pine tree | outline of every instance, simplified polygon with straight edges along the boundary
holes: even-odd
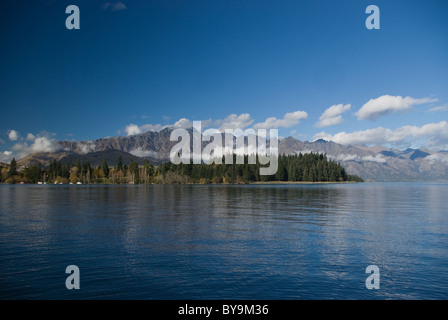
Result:
[[[132,182],[137,183],[139,183],[139,176],[138,163],[132,160],[131,161],[129,165],[129,174],[131,175],[132,181]]]
[[[288,174],[286,166],[287,158],[286,156],[279,156],[278,167],[275,177],[277,181],[287,181],[288,179]]]
[[[144,172],[145,177],[144,181],[147,182],[151,180],[154,174],[154,167],[149,163],[148,159],[144,159],[143,174]]]
[[[8,177],[13,177],[13,176],[18,174],[17,169],[17,163],[15,159],[16,158],[13,158],[10,163],[10,165],[8,173]]]
[[[123,160],[121,156],[121,154],[118,159],[117,166],[117,171],[121,171],[123,168]]]
[[[107,178],[109,174],[109,169],[106,159],[103,159],[102,163],[101,168],[103,172],[105,177]]]
[[[75,163],[75,165],[78,169],[78,171],[81,171],[81,163],[79,158],[78,158]]]

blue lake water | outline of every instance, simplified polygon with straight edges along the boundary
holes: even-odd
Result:
[[[448,183],[366,183],[361,184],[269,185],[151,185],[129,186],[43,185],[0,185],[0,299],[335,299],[448,299]],[[68,290],[64,284],[69,275],[64,272],[68,265],[77,265],[80,271],[80,290]],[[380,289],[366,289],[366,268],[375,264],[380,270]]]

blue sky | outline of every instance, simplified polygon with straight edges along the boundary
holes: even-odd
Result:
[[[383,145],[399,148],[424,147],[436,150],[448,148],[448,2],[444,0],[375,0],[235,1],[229,0],[137,1],[133,0],[111,1],[96,0],[74,1],[19,1],[7,0],[0,3],[0,162],[34,151],[50,150],[54,140],[92,140],[103,137],[131,134],[173,125],[180,126],[201,119],[210,127],[277,128],[282,137],[291,135],[302,140],[324,138],[341,143]],[[372,4],[380,8],[380,30],[369,30],[365,27],[366,7]],[[80,8],[80,30],[67,30],[65,8],[72,3]]]

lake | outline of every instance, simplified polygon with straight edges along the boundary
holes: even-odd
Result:
[[[364,183],[359,184],[265,185],[110,185],[0,185],[0,299],[313,299],[448,299],[448,183]],[[65,272],[68,265],[77,265],[80,271],[80,289],[67,290],[65,283],[68,276]],[[370,264],[379,268],[380,289],[366,289],[366,269]]]

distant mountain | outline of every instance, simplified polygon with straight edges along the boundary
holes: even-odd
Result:
[[[109,166],[116,166],[119,158],[121,155],[123,162],[128,164],[132,160],[143,165],[144,159],[123,151],[115,150],[106,150],[104,151],[97,151],[84,154],[72,152],[42,153],[37,153],[29,155],[26,157],[18,160],[18,166],[29,166],[39,165],[44,168],[48,166],[51,160],[55,159],[63,164],[67,163],[70,164],[74,164],[78,159],[82,162],[88,162],[93,166],[98,166],[102,164],[103,159],[106,159]],[[153,159],[148,160],[154,164],[159,163]]]
[[[414,160],[420,158],[425,158],[430,155],[429,153],[419,150],[415,150],[411,155],[409,158],[412,160]]]
[[[392,151],[389,151],[385,150],[378,153],[384,156],[389,157],[399,158],[403,159],[403,157],[399,156],[399,155]]]
[[[57,152],[55,153],[35,153],[28,155],[25,157],[17,161],[17,165],[19,166],[23,166],[28,167],[39,165],[42,167],[47,167],[50,162],[52,159],[59,161],[70,154],[70,152]]]
[[[365,179],[377,181],[448,181],[448,157],[443,153],[417,149],[408,149],[403,151],[388,149],[384,147],[372,147],[343,145],[322,140],[318,140],[313,142],[302,142],[294,138],[290,137],[281,141],[279,147],[279,153],[304,153],[313,152],[324,153],[332,159],[341,163],[348,173],[360,176]]]
[[[123,163],[128,164],[132,161],[136,162],[141,165],[143,165],[144,159],[126,152],[117,150],[106,150],[102,151],[91,152],[86,154],[79,154],[71,153],[67,156],[59,160],[64,163],[74,164],[78,158],[82,162],[89,162],[93,166],[98,166],[102,164],[103,159],[106,159],[107,164],[110,166],[116,166],[118,162],[119,157],[122,156]],[[149,162],[156,163],[153,158],[149,158]]]
[[[126,152],[138,157],[144,158],[148,158],[159,161],[165,161],[169,160],[169,154],[172,148],[177,142],[170,142],[170,136],[172,129],[166,128],[159,132],[153,132],[151,131],[131,136],[119,137],[103,138],[92,141],[80,141],[76,142],[66,141],[59,141],[58,143],[61,150],[73,152],[77,154],[86,154],[95,151],[99,151],[116,150]]]
[[[301,141],[293,137],[288,137],[279,141],[278,150],[280,154],[323,153],[333,160],[341,163],[349,174],[357,175],[367,180],[382,181],[448,181],[448,155],[446,151],[436,152],[420,149],[407,149],[403,151],[378,146],[374,147],[345,145],[320,139],[313,142]],[[27,156],[19,161],[19,165],[46,164],[53,158],[60,161],[74,163],[78,157],[81,161],[89,161],[93,165],[100,165],[104,157],[110,166],[115,165],[120,154],[126,164],[131,160],[141,163],[146,158],[153,164],[169,161],[170,151],[177,141],[170,141],[170,136],[173,129],[166,128],[159,132],[147,132],[130,136],[105,138],[89,141],[61,141],[57,142],[60,152],[52,154],[35,154]],[[209,144],[206,141],[203,145]]]

